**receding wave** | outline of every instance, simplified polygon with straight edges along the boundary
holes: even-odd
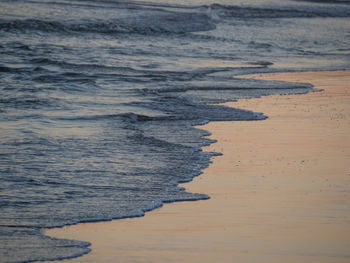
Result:
[[[112,114],[92,115],[77,116],[65,117],[59,117],[55,119],[58,119],[72,121],[78,121],[99,120],[105,120],[112,119],[117,120],[117,119],[130,122],[142,122],[146,121],[163,120],[168,119],[165,117],[152,117],[144,115],[132,113],[130,112],[131,113]],[[170,119],[172,118],[167,118]]]

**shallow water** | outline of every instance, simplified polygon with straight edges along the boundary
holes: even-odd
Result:
[[[167,202],[206,199],[207,195],[186,192],[176,184],[189,181],[207,167],[213,154],[202,152],[201,147],[213,142],[203,137],[209,134],[192,126],[216,120],[260,120],[266,118],[263,114],[213,105],[215,103],[275,94],[305,93],[312,90],[312,85],[241,79],[235,76],[250,73],[303,70],[342,69],[350,67],[350,6],[347,1],[214,1],[205,0],[169,2],[165,1],[23,1],[0,1],[0,154],[1,206],[0,221],[0,262],[18,262],[68,258],[89,252],[88,243],[68,240],[59,240],[43,236],[40,229],[82,222],[139,216]]]

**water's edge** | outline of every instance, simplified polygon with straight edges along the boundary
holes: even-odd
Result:
[[[46,228],[41,229],[41,233],[46,237],[56,240],[56,238],[50,236],[45,234],[46,229],[62,228],[66,226],[78,225],[79,224],[92,223],[105,222],[117,220],[128,219],[133,218],[144,217],[146,213],[148,213],[160,208],[165,204],[169,204],[177,202],[190,202],[206,200],[210,199],[210,196],[206,195],[206,197],[189,200],[184,200],[164,201],[160,204],[149,209],[145,210],[143,214],[139,215],[122,217],[105,220],[98,220],[86,221],[78,222],[74,224],[69,224],[56,227]],[[47,261],[63,260],[67,259],[71,259],[84,256],[92,251],[90,242],[76,240],[71,241],[77,241],[85,244],[85,251],[81,252],[82,253],[76,255],[59,258],[48,259]],[[264,75],[280,73],[286,73],[309,72],[320,72],[339,71],[343,71],[350,70],[350,69],[342,69],[320,70],[277,70],[273,72],[263,73]],[[311,85],[313,89],[304,93],[287,94],[290,95],[304,95],[310,92],[321,92],[324,90],[314,89],[314,84],[308,83],[297,82],[295,83]],[[245,120],[248,121],[261,121],[265,120],[269,117],[262,113],[250,111],[253,113],[256,114],[261,114],[262,118],[257,120]],[[234,78],[244,78],[261,73],[250,73],[248,74],[238,75]],[[204,130],[198,127],[204,126],[210,122],[192,125],[196,129]],[[186,182],[182,182],[178,184],[180,184],[192,182],[194,178],[200,175],[196,175]],[[211,157],[223,155],[219,152],[214,152]],[[201,173],[212,163],[211,158],[207,165],[207,167],[202,170]],[[208,132],[208,135],[204,135],[202,138],[212,135],[209,131],[203,129]],[[215,139],[211,141],[210,145],[216,143]],[[207,144],[203,143],[202,147],[210,146]],[[270,94],[265,96],[271,96]],[[258,98],[266,97],[262,96]],[[283,96],[282,94],[278,96]]]

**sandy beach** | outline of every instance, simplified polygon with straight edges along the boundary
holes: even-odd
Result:
[[[253,75],[247,77],[311,83],[318,89],[325,90],[304,95],[272,96],[229,103],[225,105],[262,112],[270,118],[264,121],[228,122],[212,122],[199,128],[208,130],[212,133],[211,138],[219,140],[204,150],[222,152],[223,156],[213,157],[213,163],[205,170],[203,174],[184,186],[189,192],[204,193],[210,195],[212,199],[203,201],[167,204],[161,208],[148,213],[144,217],[106,222],[82,224],[56,229],[47,230],[45,234],[56,237],[88,241],[92,243],[92,252],[68,262],[254,262],[299,262],[350,262],[350,80],[350,71],[335,71],[333,72],[317,72]]]

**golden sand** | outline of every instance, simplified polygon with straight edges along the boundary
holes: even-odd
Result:
[[[204,150],[223,152],[223,156],[215,157],[213,164],[191,183],[183,185],[190,192],[206,193],[211,196],[211,200],[192,202],[167,204],[163,208],[147,213],[145,217],[98,223],[81,224],[65,228],[48,230],[46,234],[58,237],[88,241],[92,243],[92,252],[82,257],[70,260],[70,262],[256,262],[281,262],[285,263],[316,262],[350,262],[350,71],[339,71],[335,72],[320,72],[273,74],[249,77],[311,83],[324,91],[304,95],[270,96],[257,99],[243,100],[226,105],[261,112],[270,117],[263,121],[237,122],[213,122],[201,127],[213,133],[211,137],[219,141]]]

